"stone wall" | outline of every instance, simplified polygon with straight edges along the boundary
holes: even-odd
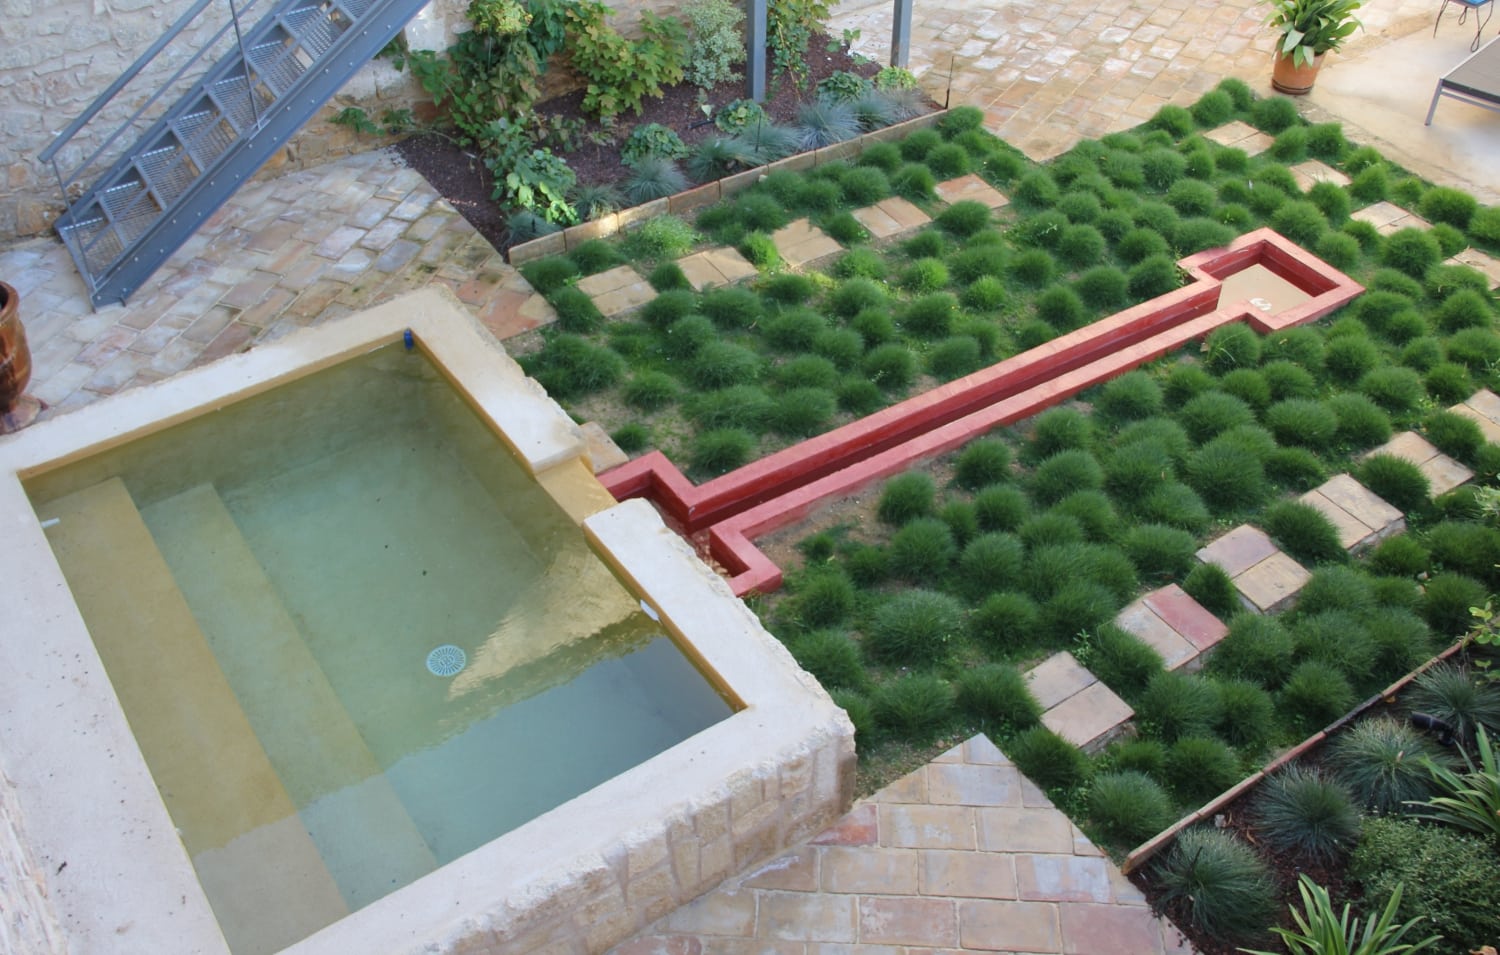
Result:
[[[0,952],[31,953],[35,955],[63,955],[66,951],[62,932],[48,899],[45,878],[25,844],[18,800],[10,780],[0,773]]]
[[[0,243],[47,232],[63,205],[52,168],[36,160],[38,154],[188,8],[194,0],[0,0],[0,183]],[[377,60],[361,68],[329,104],[268,163],[261,176],[308,167],[342,155],[386,145],[380,137],[362,136],[329,121],[345,106],[362,106],[374,117],[388,108],[421,108],[428,99],[407,74],[397,72],[388,62]],[[467,0],[434,0],[406,26],[406,41],[414,48],[441,49],[466,25]],[[115,113],[121,119],[164,81],[177,64],[170,49],[152,70],[139,76],[120,99],[129,109]],[[624,30],[637,21],[640,8],[674,13],[680,0],[649,0],[618,4],[623,13],[615,22]],[[100,122],[101,132],[77,138],[78,148],[68,151],[75,162],[90,153],[116,124]],[[216,0],[201,18],[227,18],[228,0]],[[268,9],[275,0],[257,0],[245,19],[254,21],[257,10]],[[567,88],[564,73],[548,85],[549,90]],[[242,10],[253,0],[239,0]]]

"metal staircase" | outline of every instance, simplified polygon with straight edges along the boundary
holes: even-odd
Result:
[[[38,157],[52,166],[68,207],[55,226],[87,282],[94,306],[125,301],[168,257],[335,94],[358,69],[390,42],[426,0],[199,0]],[[151,91],[138,88],[172,70],[166,82]],[[249,29],[241,29],[253,7],[256,15],[270,7]],[[143,71],[157,59],[163,64],[143,78]]]

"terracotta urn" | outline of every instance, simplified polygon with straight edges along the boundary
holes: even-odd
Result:
[[[1273,63],[1272,84],[1273,88],[1280,92],[1291,95],[1304,95],[1312,89],[1319,69],[1324,58],[1324,54],[1318,54],[1307,65],[1297,66],[1292,55],[1277,55]]]
[[[31,356],[19,313],[20,296],[16,289],[0,281],[0,434],[18,430],[33,421],[42,406],[38,400],[23,395],[31,375]]]

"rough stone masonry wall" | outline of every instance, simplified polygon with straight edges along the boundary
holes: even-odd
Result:
[[[47,232],[63,206],[55,175],[35,157],[189,7],[194,0],[0,0],[0,244]],[[329,121],[342,108],[356,104],[376,117],[387,108],[420,108],[428,99],[406,73],[398,73],[388,62],[377,60],[361,68],[333,100],[266,165],[261,176],[313,166],[330,159],[388,144],[377,136],[361,136]],[[406,38],[413,48],[442,49],[466,24],[467,0],[434,0],[407,25]],[[679,0],[618,1],[617,25],[628,31],[642,8],[673,13]],[[163,63],[135,80],[147,92],[158,88],[176,65]],[[260,9],[269,9],[276,0],[258,0],[247,19],[256,19]],[[76,140],[91,152],[104,134]],[[205,14],[228,10],[228,0],[218,0]]]
[[[29,953],[33,955],[63,955],[66,951],[62,931],[48,899],[45,877],[26,847],[18,802],[14,788],[8,779],[0,772],[0,952]]]

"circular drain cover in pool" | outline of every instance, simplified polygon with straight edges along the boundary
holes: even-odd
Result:
[[[453,676],[460,672],[466,665],[466,655],[463,649],[455,645],[448,644],[436,647],[428,655],[426,661],[427,669],[436,676],[447,677]]]

